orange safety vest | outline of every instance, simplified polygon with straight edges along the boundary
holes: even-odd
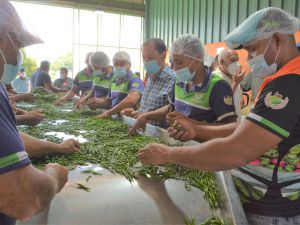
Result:
[[[300,77],[300,56],[298,56],[293,59],[286,64],[274,74],[266,78],[265,79],[260,88],[256,98],[254,102],[254,106],[255,106],[258,100],[259,96],[261,92],[266,86],[267,84],[276,79],[279,77],[292,74],[299,75]]]

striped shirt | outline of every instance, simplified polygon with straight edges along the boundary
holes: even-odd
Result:
[[[167,65],[158,76],[149,76],[146,86],[143,93],[139,109],[138,110],[139,113],[150,112],[148,111],[153,111],[169,104],[169,100],[171,97],[174,90],[175,78],[175,74],[173,70],[169,67]],[[167,125],[165,121],[163,122],[151,122],[152,125],[163,127],[163,128],[167,127]]]

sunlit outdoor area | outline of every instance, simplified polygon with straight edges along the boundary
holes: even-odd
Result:
[[[141,17],[101,12],[92,11],[63,7],[17,2],[12,2],[27,27],[40,37],[45,43],[24,48],[25,56],[25,61],[24,66],[29,76],[38,67],[40,62],[47,59],[51,64],[50,76],[58,79],[60,67],[67,67],[69,70],[69,75],[74,78],[76,73],[85,67],[85,57],[88,52],[104,51],[111,59],[116,52],[123,50],[129,52],[132,62],[132,70],[135,72],[141,72],[143,68],[141,60],[140,46],[143,40],[143,18]]]

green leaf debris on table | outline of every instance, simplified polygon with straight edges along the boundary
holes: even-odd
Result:
[[[77,185],[76,188],[83,190],[87,192],[90,192],[91,190],[91,188],[85,186],[85,185],[78,183],[74,183]]]
[[[92,176],[90,175],[86,178],[86,182],[89,182],[90,178],[92,178]]]
[[[90,170],[92,169],[88,170],[81,171],[81,173],[89,173],[95,175],[103,175],[101,173],[94,170]]]

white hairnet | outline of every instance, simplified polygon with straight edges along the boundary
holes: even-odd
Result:
[[[109,65],[110,61],[110,60],[106,54],[103,52],[99,51],[94,53],[93,53],[90,58],[89,60],[89,64],[93,66],[103,67],[107,67]]]
[[[239,48],[245,45],[248,45],[260,40],[266,39],[270,37],[275,33],[288,34],[293,34],[300,29],[300,20],[288,13],[281,9],[274,7],[270,7],[263,9],[256,12],[249,17],[229,34],[225,39],[225,41],[230,48]]]
[[[131,61],[130,57],[128,53],[124,51],[120,51],[116,53],[113,57],[113,62],[117,61],[115,60],[125,61],[125,62],[130,64],[131,62]]]
[[[204,61],[204,47],[202,43],[199,38],[193,35],[189,34],[186,34],[181,36],[174,41],[171,46],[170,53],[171,54],[181,55],[186,56],[192,58],[196,58],[200,60],[198,61]]]
[[[13,6],[11,4],[8,0],[0,0],[0,38],[4,39],[8,32],[10,32],[14,34],[16,38],[20,43],[22,47],[25,47],[34,44],[43,43],[43,42],[40,38],[29,33],[27,29],[25,27]]]

